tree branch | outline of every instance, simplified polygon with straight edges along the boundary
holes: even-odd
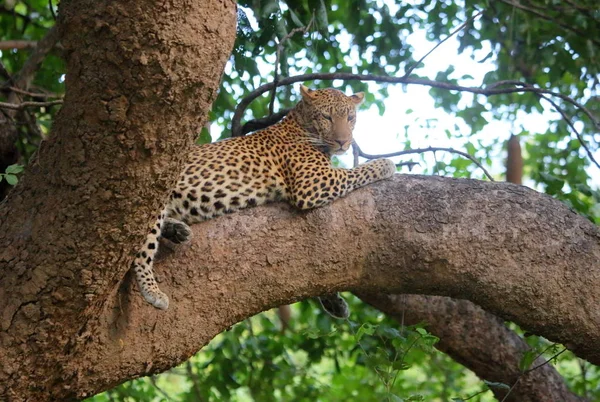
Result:
[[[438,147],[432,147],[416,149],[411,149],[384,154],[368,154],[364,153],[360,147],[355,143],[354,144],[358,152],[358,156],[368,159],[390,158],[405,155],[415,154],[419,154],[427,152],[435,152],[440,151],[452,153],[460,155],[465,158],[470,160],[482,170],[486,176],[490,181],[495,181],[491,175],[479,161],[472,156],[465,152],[459,151],[452,148]]]
[[[418,78],[381,76],[366,74],[338,73],[311,73],[280,79],[277,83],[277,87],[295,83],[316,80],[353,80],[420,85],[449,90],[453,90],[467,92],[487,96],[513,93],[530,92],[538,94],[545,94],[557,97],[573,105],[585,113],[588,117],[596,130],[600,130],[600,124],[593,114],[582,104],[563,94],[540,88],[518,81],[503,81],[486,88],[472,87],[468,87],[447,83]],[[231,128],[233,137],[242,136],[241,120],[246,109],[252,101],[275,86],[274,83],[267,83],[250,92],[238,105],[233,115]],[[514,85],[517,87],[509,88],[497,88],[499,84],[506,85]]]
[[[163,290],[171,297],[172,305],[166,312],[155,310],[144,301],[130,278],[121,284],[105,282],[103,310],[87,318],[87,331],[78,336],[58,377],[85,371],[86,376],[76,376],[62,395],[83,395],[104,390],[124,380],[165,370],[184,361],[216,335],[236,322],[267,309],[321,294],[339,291],[434,294],[470,300],[504,319],[513,321],[529,331],[564,344],[577,355],[595,364],[600,360],[600,229],[556,200],[521,186],[504,183],[397,174],[394,179],[357,191],[327,207],[301,214],[283,204],[250,209],[193,226],[195,239],[191,246],[160,262],[155,266]]]
[[[58,100],[43,102],[36,102],[32,101],[28,102],[24,102],[16,104],[10,103],[0,102],[0,108],[8,109],[13,110],[22,110],[28,108],[50,107],[53,106],[63,104],[63,99]]]
[[[484,11],[483,9],[470,18],[454,30],[442,40],[440,41],[433,47],[423,56],[419,60],[409,67],[403,76],[404,79],[409,76],[412,72],[416,68],[421,64],[421,62],[446,41],[459,32],[481,15]]]
[[[414,295],[392,295],[361,293],[357,294],[361,299],[399,322],[409,325],[425,323],[428,330],[441,339],[435,346],[472,371],[479,377],[491,382],[497,382],[509,385],[516,384],[506,401],[523,402],[541,402],[553,400],[567,402],[584,401],[569,390],[560,374],[541,357],[535,361],[537,369],[522,373],[519,369],[519,364],[524,353],[530,349],[526,342],[505,326],[501,320],[467,300],[456,300],[445,297]],[[499,400],[508,395],[507,389],[491,389]]]
[[[58,25],[53,25],[42,39],[38,41],[36,46],[31,54],[19,72],[12,77],[12,86],[25,90],[29,88],[30,83],[39,67],[39,66],[49,52],[59,40],[59,30]],[[8,102],[13,102],[10,98]]]
[[[578,36],[587,38],[591,41],[597,46],[600,46],[600,40],[583,32],[571,25],[566,24],[559,18],[555,18],[521,4],[512,1],[504,0],[499,0],[505,4],[514,7],[527,12],[562,28],[566,31],[570,32]]]
[[[35,48],[37,44],[37,41],[25,40],[6,40],[4,41],[0,41],[0,50],[4,50],[21,49]]]
[[[279,77],[279,71],[280,59],[281,53],[284,47],[285,42],[298,32],[302,32],[304,34],[309,30],[313,22],[313,18],[312,17],[307,26],[299,27],[293,29],[285,36],[281,40],[277,45],[275,64],[274,65],[273,87],[271,91],[271,99],[269,105],[269,114],[273,115],[274,111],[274,107],[277,84]]]

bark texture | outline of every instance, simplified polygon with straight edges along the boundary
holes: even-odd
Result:
[[[66,97],[49,140],[42,143],[23,180],[0,207],[0,388],[0,400],[62,400],[85,394],[76,386],[88,374],[87,366],[76,363],[97,340],[94,335],[100,318],[128,269],[134,254],[181,169],[188,148],[199,131],[215,98],[221,75],[235,38],[236,6],[232,0],[174,1],[113,1],[107,2],[66,0],[61,2],[59,27],[67,58]]]
[[[155,266],[162,279],[161,287],[171,296],[172,306],[164,313],[144,303],[130,277],[120,285],[109,284],[108,301],[93,319],[92,331],[80,337],[87,344],[65,364],[82,374],[70,379],[71,390],[81,396],[106,389],[132,377],[163,371],[185,360],[217,334],[237,322],[260,311],[307,297],[343,289],[361,292],[415,293],[436,294],[469,299],[501,317],[514,321],[530,331],[565,344],[578,355],[596,364],[600,362],[600,322],[598,309],[600,282],[600,229],[549,197],[516,185],[432,177],[398,176],[392,180],[358,191],[328,207],[301,214],[282,204],[251,209],[194,226],[195,239],[191,245]]]
[[[539,357],[530,367],[542,366],[522,376],[518,366],[524,353],[531,349],[524,340],[505,326],[502,320],[466,300],[457,300],[446,297],[417,295],[390,295],[365,293],[357,295],[364,301],[405,325],[413,325],[425,322],[429,331],[441,339],[435,347],[446,353],[455,360],[471,370],[481,378],[491,382],[500,382],[510,386],[516,384],[507,397],[507,390],[500,388],[492,389],[497,399],[509,402],[544,402],[549,401],[580,402],[586,400],[571,392],[558,372],[549,364],[541,366],[545,360]]]

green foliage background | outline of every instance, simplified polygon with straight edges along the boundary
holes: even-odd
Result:
[[[239,0],[237,42],[209,119],[223,128],[222,137],[227,137],[233,109],[244,95],[273,77],[265,77],[264,70],[272,71],[278,43],[295,28],[311,25],[306,35],[296,34],[282,44],[280,76],[316,72],[343,72],[400,75],[413,65],[415,50],[405,41],[415,30],[425,30],[430,41],[437,42],[482,9],[482,17],[457,34],[461,53],[470,54],[487,43],[492,50],[483,60],[493,60],[497,68],[486,75],[482,85],[508,80],[518,80],[570,96],[600,117],[600,12],[596,0],[525,0],[517,7],[509,1],[463,0],[422,0],[394,3],[375,0]],[[189,362],[160,376],[130,381],[89,401],[227,401],[335,401],[350,400],[429,401],[468,397],[488,388],[475,375],[432,347],[436,339],[421,327],[404,327],[347,294],[354,310],[350,321],[334,321],[322,314],[313,302],[294,304],[291,329],[282,334],[277,316],[271,311],[258,315],[221,334]],[[517,132],[524,149],[526,183],[557,198],[595,222],[600,222],[600,192],[591,178],[590,159],[567,123],[558,114],[543,133]],[[549,106],[532,94],[511,94],[485,98],[476,96],[464,107],[458,106],[464,94],[436,89],[429,90],[438,108],[463,120],[470,129],[470,133],[447,132],[449,137],[465,139],[467,151],[488,165],[505,151],[501,139],[480,140],[478,135],[493,119],[518,123],[518,113],[531,113]],[[39,40],[55,22],[46,0],[11,0],[0,4],[0,40]],[[558,360],[558,368],[574,392],[600,401],[600,370],[564,352]],[[65,67],[58,47],[44,60],[30,91],[63,94]],[[582,113],[561,99],[554,100],[570,117],[588,146],[599,156],[600,130]],[[451,158],[428,167],[431,173],[470,178],[474,169],[468,160]],[[41,141],[18,117],[20,163],[25,165]],[[3,50],[0,61],[9,75],[18,72],[31,50]],[[48,133],[58,107],[37,109],[34,114],[44,136]],[[251,104],[245,120],[267,116],[269,97],[265,95]],[[290,87],[277,90],[277,109],[293,106],[298,97]],[[365,104],[376,104],[384,114],[387,85],[380,85],[377,91],[368,93]],[[435,79],[460,84],[467,76],[457,77],[454,66],[449,66]],[[536,337],[527,337],[534,354],[547,348],[548,342]],[[366,83],[352,81],[335,84],[341,89],[366,90]],[[490,391],[471,397],[470,401],[493,400]],[[211,141],[207,130],[199,134],[199,142]],[[332,82],[313,82],[316,87],[332,86]],[[414,124],[406,107],[407,127]],[[350,46],[343,46],[340,36],[348,38]],[[6,101],[7,91],[1,91],[0,101]],[[19,174],[13,166],[8,174]],[[418,67],[411,76],[419,77]]]

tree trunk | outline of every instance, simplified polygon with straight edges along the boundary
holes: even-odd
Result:
[[[105,324],[107,304],[112,299],[149,227],[180,172],[188,149],[202,126],[216,94],[223,69],[235,39],[236,7],[232,0],[205,0],[198,2],[113,1],[109,2],[63,0],[61,4],[59,26],[67,57],[66,94],[64,106],[56,119],[50,140],[42,143],[23,180],[0,206],[0,391],[0,400],[50,400],[85,396],[77,384],[88,375],[87,366],[75,363],[91,349],[108,346],[97,343],[96,333]]]

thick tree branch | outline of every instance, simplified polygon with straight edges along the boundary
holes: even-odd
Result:
[[[501,317],[515,322],[530,331],[566,345],[575,353],[596,365],[600,360],[600,229],[551,198],[523,187],[510,184],[432,177],[398,175],[393,179],[356,192],[330,206],[301,214],[282,204],[251,209],[193,226],[195,238],[191,245],[155,266],[163,289],[171,297],[172,305],[165,313],[146,304],[129,278],[120,286],[106,284],[113,290],[102,292],[109,301],[96,317],[89,317],[88,326],[96,330],[78,335],[78,347],[64,364],[64,372],[86,372],[85,376],[75,376],[66,395],[85,395],[109,388],[127,379],[168,369],[185,360],[216,335],[235,323],[260,311],[315,295],[346,289],[363,292],[412,293],[435,294],[470,300]]]
[[[364,301],[405,325],[413,325],[425,322],[429,331],[441,339],[435,346],[449,355],[455,360],[473,371],[481,378],[491,382],[500,382],[510,386],[516,384],[506,401],[519,402],[539,402],[552,401],[575,402],[584,400],[570,392],[563,379],[551,365],[545,365],[522,376],[518,365],[524,353],[530,348],[525,341],[505,326],[501,320],[467,300],[455,300],[447,297],[415,295],[392,295],[363,293],[357,295]],[[507,394],[507,389],[496,388],[492,391],[500,401]],[[546,361],[539,357],[532,366],[542,364]]]

